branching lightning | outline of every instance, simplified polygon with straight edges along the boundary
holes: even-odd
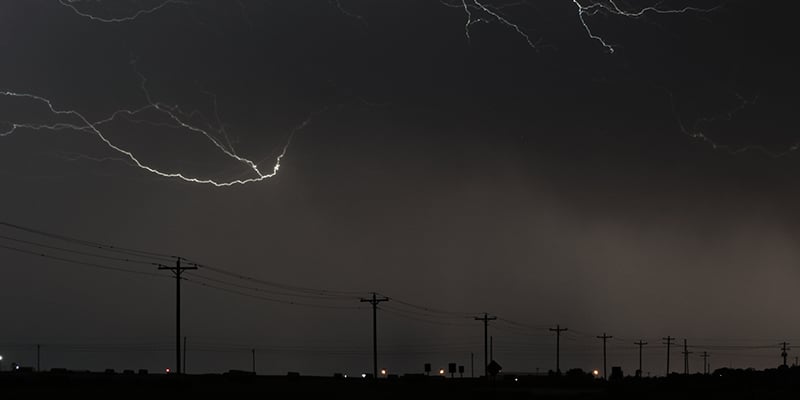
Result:
[[[366,19],[362,15],[356,14],[351,11],[347,9],[342,5],[341,0],[329,0],[329,3],[337,8],[337,10],[346,16],[357,20],[366,27],[368,25]]]
[[[747,108],[755,105],[759,97],[749,99],[737,93],[732,94],[736,98],[737,104],[729,110],[720,113],[715,115],[698,118],[691,125],[687,125],[678,112],[673,93],[668,92],[670,98],[671,106],[679,127],[682,133],[691,138],[699,141],[708,145],[715,150],[721,150],[726,152],[731,155],[737,155],[748,152],[753,151],[762,153],[771,158],[781,158],[800,149],[800,140],[796,141],[781,151],[774,151],[763,145],[746,145],[736,146],[728,144],[724,144],[710,137],[704,128],[714,123],[725,121],[732,121],[736,115]]]
[[[606,3],[602,2],[594,2],[585,6],[581,4],[579,0],[572,0],[577,8],[580,21],[587,33],[588,37],[599,42],[605,48],[612,54],[616,48],[601,36],[593,32],[589,24],[586,20],[586,16],[592,16],[603,13],[610,15],[619,16],[634,19],[641,18],[648,14],[682,14],[694,12],[695,13],[707,13],[715,11],[721,6],[712,7],[707,9],[689,6],[681,8],[671,9],[662,9],[655,6],[648,6],[635,11],[623,10],[614,0],[610,0]]]
[[[589,38],[598,42],[610,53],[615,52],[615,47],[601,35],[594,32],[587,18],[600,14],[624,17],[631,19],[636,19],[644,17],[649,14],[674,14],[697,13],[710,13],[721,7],[703,8],[689,6],[680,8],[660,8],[656,6],[649,6],[634,10],[627,10],[613,0],[593,1],[585,5],[579,0],[571,0],[577,9],[577,17]],[[503,13],[504,9],[528,4],[526,1],[521,1],[499,5],[494,5],[482,0],[461,0],[457,3],[440,0],[440,3],[448,7],[463,10],[467,18],[464,27],[467,40],[471,39],[471,27],[478,23],[489,23],[496,22],[516,32],[532,49],[537,49],[541,40],[533,40],[527,32],[517,23]]]
[[[34,94],[0,91],[0,96],[24,100],[30,100],[44,105],[51,115],[66,120],[52,123],[44,123],[17,121],[7,121],[3,124],[9,128],[0,131],[0,137],[8,136],[24,129],[41,131],[46,130],[52,131],[73,130],[93,134],[112,150],[120,154],[135,166],[162,177],[182,180],[186,182],[212,185],[218,187],[234,186],[263,181],[277,175],[283,158],[286,154],[294,134],[303,129],[311,122],[311,116],[292,129],[285,144],[268,172],[263,172],[258,163],[237,154],[228,140],[227,147],[218,140],[207,130],[190,123],[189,118],[198,112],[184,113],[177,107],[153,101],[146,87],[146,80],[140,73],[142,89],[149,104],[136,109],[119,109],[104,119],[92,122],[77,110],[58,109],[51,100]],[[113,143],[103,131],[103,126],[122,117],[130,122],[147,124],[184,130],[201,135],[209,141],[226,156],[246,166],[255,176],[250,178],[221,181],[190,176],[183,173],[163,171],[141,161],[132,152]],[[137,117],[147,111],[159,113],[170,122],[164,122],[141,119]],[[227,137],[224,128],[220,124],[220,131]]]
[[[136,11],[132,14],[127,16],[106,18],[95,15],[81,10],[77,5],[85,1],[86,0],[58,0],[59,3],[73,11],[77,15],[86,18],[96,22],[109,23],[117,23],[134,21],[140,17],[143,16],[154,13],[168,6],[168,5],[189,4],[187,2],[180,0],[165,0],[150,8],[141,9]]]

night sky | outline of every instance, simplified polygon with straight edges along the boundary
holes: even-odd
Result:
[[[380,366],[397,373],[422,372],[422,364],[468,363],[473,351],[477,373],[483,357],[483,328],[472,316],[487,312],[505,319],[491,324],[496,360],[509,372],[555,369],[555,336],[546,329],[560,324],[571,329],[562,338],[562,369],[602,367],[602,343],[594,336],[609,333],[609,363],[631,374],[637,368],[635,340],[646,339],[644,373],[664,374],[663,336],[687,338],[694,352],[710,352],[712,367],[773,367],[781,363],[778,341],[800,342],[800,321],[793,315],[800,264],[800,177],[796,112],[800,85],[795,16],[779,2],[706,0],[658,2],[659,8],[679,10],[688,5],[711,10],[630,18],[605,12],[583,16],[593,33],[615,48],[613,52],[588,35],[572,0],[484,1],[538,45],[534,48],[510,26],[476,9],[467,38],[465,10],[432,0],[185,0],[119,23],[94,20],[129,16],[162,3],[154,0],[0,1],[0,135],[0,220],[77,238],[184,257],[240,274],[289,285],[358,293],[333,300],[282,298],[353,309],[329,309],[276,303],[187,283],[183,287],[183,331],[188,338],[188,373],[250,369],[250,347],[258,348],[258,373],[355,374],[371,371],[371,310],[357,299],[371,290],[405,302],[459,313],[438,315],[391,301],[379,313]],[[35,366],[35,344],[42,344],[42,368],[163,370],[174,363],[174,280],[102,270],[0,249],[0,351],[5,369],[13,361]],[[94,123],[121,109],[138,109],[152,102],[183,111],[188,124],[205,128],[219,143],[269,173],[291,136],[276,177],[225,188],[149,173],[84,129],[31,129],[31,125],[80,124],[75,116],[51,114],[43,102],[7,93],[39,95],[60,110],[75,110]],[[108,140],[159,171],[224,182],[257,176],[196,131],[172,128],[166,116],[150,109],[134,117],[120,117],[101,127]],[[0,226],[0,236],[60,246],[65,243]],[[153,268],[70,254],[71,258],[152,272]],[[632,12],[657,2],[617,1]],[[0,245],[36,248],[2,238]],[[701,370],[702,358],[692,355],[692,370]],[[672,368],[683,368],[676,348]]]

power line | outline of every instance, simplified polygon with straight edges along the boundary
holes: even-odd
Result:
[[[94,263],[71,259],[66,258],[33,251],[10,246],[0,244],[0,248],[22,253],[59,261],[95,268],[107,270],[127,273],[147,276],[163,278],[163,275],[155,273],[143,271],[132,270],[124,268],[110,266]]]
[[[171,255],[122,247],[103,243],[85,240],[35,229],[11,223],[0,221],[0,226],[5,226],[14,229],[47,237],[81,245],[91,247],[102,249],[108,251],[140,256],[142,257],[159,259],[163,261],[168,261],[176,258]]]
[[[358,298],[358,295],[362,295],[367,292],[341,291],[322,289],[317,289],[305,287],[290,285],[258,278],[231,271],[205,264],[191,262],[190,264],[206,269],[210,271],[243,280],[287,290],[334,297],[335,296],[340,296],[350,298],[348,299]]]
[[[105,259],[109,260],[150,265],[152,262],[119,257],[102,255],[55,246],[40,243],[16,238],[0,235],[0,239],[3,239],[16,242],[59,251]]]
[[[280,296],[295,297],[322,300],[333,300],[340,301],[351,300],[350,296],[346,298],[335,296],[325,296],[297,293],[280,292],[276,291],[263,289],[258,287],[239,284],[223,280],[210,277],[194,272],[188,273],[188,275],[212,282],[220,284],[253,291],[263,293]]]
[[[199,281],[193,280],[185,277],[181,279],[186,282],[205,287],[246,297],[277,303],[300,306],[315,308],[334,309],[362,309],[361,307],[345,306],[334,306],[308,303],[292,301],[288,300],[271,298],[252,294],[218,286]]]

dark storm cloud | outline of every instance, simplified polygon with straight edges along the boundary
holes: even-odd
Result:
[[[596,16],[593,28],[619,46],[613,56],[586,35],[571,2],[546,1],[516,10],[514,20],[547,45],[536,53],[514,31],[497,24],[479,24],[464,38],[465,14],[432,1],[342,2],[347,11],[365,18],[366,26],[325,1],[245,2],[244,6],[208,1],[166,8],[131,24],[93,23],[50,1],[25,1],[0,5],[0,44],[8,61],[0,66],[0,88],[42,95],[94,118],[145,103],[136,70],[148,78],[148,88],[159,101],[214,114],[207,91],[217,95],[220,117],[242,155],[271,161],[293,126],[323,109],[294,139],[278,177],[258,184],[221,190],[166,180],[119,163],[64,160],[59,154],[72,152],[99,157],[115,156],[86,133],[22,131],[0,139],[3,218],[46,230],[186,256],[277,281],[330,289],[376,291],[441,308],[493,313],[535,325],[565,324],[576,331],[655,341],[662,336],[773,341],[796,337],[800,325],[782,316],[797,277],[797,162],[794,153],[776,160],[756,150],[734,155],[687,136],[679,126],[698,127],[716,142],[734,146],[761,145],[779,153],[794,144],[797,79],[791,15],[772,3],[732,2],[708,15],[656,16],[640,20]],[[6,275],[0,311],[7,319],[0,342],[171,342],[172,282],[97,273],[3,252]],[[310,353],[273,353],[263,372],[368,370],[369,312],[296,309],[186,286],[185,321],[187,335],[197,341],[364,348],[345,357]],[[382,357],[394,370],[415,371],[425,362],[467,361],[470,350],[480,354],[481,328],[424,324],[382,313],[382,344],[393,346],[465,342],[458,352],[411,357],[397,352]],[[187,135],[121,127],[113,137],[162,168],[229,177],[243,171],[212,157]],[[552,369],[552,337],[496,330],[496,343],[530,343],[536,350],[501,354],[510,370]],[[171,361],[170,353],[81,357],[65,352],[48,355],[46,366],[159,368]],[[247,369],[248,354],[196,353],[192,370]],[[588,368],[597,365],[595,341],[578,336],[562,365]],[[721,354],[716,362],[768,366],[776,364],[776,359]],[[737,108],[738,96],[756,102],[726,121],[696,122]],[[619,347],[617,362],[633,371],[634,352]],[[0,120],[19,115],[19,104],[7,104]]]

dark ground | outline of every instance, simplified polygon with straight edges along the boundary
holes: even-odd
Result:
[[[460,399],[495,398],[512,399],[675,399],[694,398],[717,399],[749,399],[796,398],[800,391],[800,367],[782,370],[758,371],[736,370],[718,370],[712,375],[674,375],[669,378],[640,379],[628,378],[610,383],[583,377],[561,378],[520,376],[516,382],[513,376],[498,377],[494,382],[465,378],[446,379],[438,377],[408,376],[373,381],[368,379],[294,376],[255,376],[245,373],[182,376],[157,374],[71,372],[65,371],[43,372],[5,372],[0,375],[0,390],[5,398],[12,396],[85,397],[98,396],[120,398],[172,395],[206,396],[284,398],[408,399],[413,397]]]

